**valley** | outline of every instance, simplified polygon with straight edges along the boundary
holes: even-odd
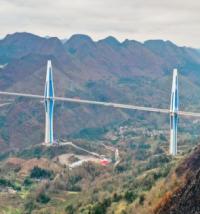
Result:
[[[125,109],[112,109],[104,107],[81,105],[77,103],[63,103],[56,100],[54,113],[55,125],[55,139],[57,144],[50,146],[44,145],[44,126],[45,122],[43,102],[25,97],[16,97],[0,96],[2,105],[0,111],[0,209],[3,214],[61,214],[141,214],[168,213],[172,206],[175,214],[179,208],[174,204],[173,195],[179,200],[189,200],[184,194],[188,186],[192,188],[196,183],[190,183],[190,161],[193,167],[193,155],[198,152],[200,119],[180,116],[178,134],[178,155],[174,157],[169,154],[169,134],[170,122],[169,115],[164,115]],[[143,43],[132,40],[119,41],[111,36],[95,42],[87,35],[74,35],[63,43],[57,37],[45,38],[29,33],[13,33],[0,40],[0,64],[5,66],[0,66],[0,90],[21,93],[37,94],[43,96],[46,70],[46,61],[51,59],[53,66],[53,71],[56,96],[118,103],[169,109],[172,74],[172,69],[176,67],[180,72],[179,78],[180,86],[180,111],[198,112],[200,105],[200,81],[198,73],[200,68],[200,54],[198,50],[185,47],[180,47],[169,41],[157,40],[150,40]],[[116,149],[120,153],[116,159]],[[181,166],[186,169],[181,170]],[[198,173],[196,179],[198,182]]]

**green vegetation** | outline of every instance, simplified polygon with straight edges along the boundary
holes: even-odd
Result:
[[[24,180],[23,185],[27,187],[32,185],[33,183],[32,179],[30,177],[26,177]]]
[[[24,208],[24,209],[27,214],[31,214],[32,212],[36,207],[36,205],[34,201],[33,200],[29,200],[25,203]]]
[[[67,183],[67,190],[70,191],[80,192],[81,191],[81,187],[78,185],[77,184],[80,180],[81,182],[82,177],[79,175],[73,175],[75,176],[70,176]]]
[[[9,142],[9,134],[7,129],[3,129],[1,132],[1,136],[2,138],[5,142]]]
[[[10,182],[12,181],[2,178],[0,178],[0,186],[3,187],[8,187],[12,188],[17,191],[20,191],[21,189],[20,185],[15,182]]]
[[[77,141],[77,145],[100,154],[104,154],[108,157],[112,158],[113,163],[107,166],[102,166],[97,163],[90,162],[86,163],[79,167],[70,170],[67,166],[59,163],[59,155],[66,154],[89,155],[82,151],[76,150],[70,146],[50,147],[37,146],[15,153],[18,157],[23,158],[25,162],[32,158],[35,163],[41,163],[41,165],[33,165],[31,169],[27,171],[23,168],[23,164],[14,166],[4,164],[0,165],[0,170],[5,176],[1,186],[6,186],[16,190],[15,196],[21,206],[18,210],[22,213],[33,214],[47,213],[52,214],[56,212],[70,214],[130,214],[133,207],[137,208],[137,214],[142,209],[146,207],[152,207],[155,203],[154,198],[155,194],[158,198],[163,196],[162,188],[158,188],[158,193],[154,190],[155,186],[159,184],[168,176],[171,170],[178,161],[165,153],[168,144],[163,136],[162,131],[155,133],[151,128],[134,130],[130,121],[126,121],[120,131],[117,127],[99,132],[102,134],[103,143],[112,146],[113,141],[119,150],[120,162],[114,167],[114,152],[101,146],[102,141]],[[8,206],[13,207],[11,201],[14,199],[6,201]],[[79,160],[75,155],[73,161]],[[98,129],[92,133],[98,134]],[[151,197],[151,190],[154,192]]]
[[[107,131],[107,129],[105,128],[84,128],[86,129],[82,129],[78,134],[74,135],[75,138],[85,139],[94,140],[101,138]]]
[[[6,117],[4,116],[0,116],[0,128],[3,128],[6,122]]]
[[[37,167],[34,167],[31,171],[30,176],[31,178],[44,179],[52,179],[54,175],[53,176],[53,172],[45,169],[40,168],[36,166]]]
[[[71,205],[68,205],[65,209],[65,211],[69,214],[74,214],[75,212],[75,207],[74,209],[73,205],[69,204]]]
[[[111,199],[109,198],[104,199],[102,202],[100,202],[96,203],[91,209],[90,212],[93,214],[101,214],[106,213],[107,208],[110,207],[111,203]]]
[[[46,194],[43,192],[39,194],[37,198],[37,202],[44,204],[48,203],[50,201],[50,197]]]
[[[134,192],[130,191],[126,191],[124,197],[126,201],[130,203],[134,201],[137,197],[137,196]]]

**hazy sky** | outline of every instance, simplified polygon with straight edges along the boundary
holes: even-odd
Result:
[[[158,38],[171,40],[180,45],[186,45],[200,48],[200,0],[0,0],[0,37],[4,37],[8,33],[27,31],[44,36],[57,36],[61,38],[69,38],[72,34],[81,33],[88,34],[95,40],[111,35],[115,36],[120,40],[127,38],[142,41],[149,39],[158,39]]]

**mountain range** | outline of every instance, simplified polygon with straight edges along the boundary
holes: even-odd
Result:
[[[52,60],[54,78],[55,92],[56,96],[77,97],[101,101],[107,101],[165,108],[169,107],[172,73],[173,68],[177,68],[180,72],[179,78],[180,82],[180,91],[181,109],[186,110],[197,111],[200,106],[200,50],[187,47],[180,47],[170,41],[156,40],[148,40],[143,43],[133,40],[126,40],[122,42],[111,36],[98,41],[94,41],[87,35],[76,34],[64,42],[55,37],[42,37],[28,33],[16,33],[7,35],[4,39],[0,40],[0,90],[5,91],[20,92],[36,94],[43,94],[46,71],[46,64],[48,59]],[[117,110],[104,107],[81,105],[57,102],[55,108],[55,133],[57,139],[80,137],[84,133],[90,134],[103,132],[109,128],[129,120],[142,122],[141,118],[145,118],[151,125],[167,126],[166,122],[168,119],[164,116],[158,123],[153,114],[142,113],[134,111]],[[9,101],[10,105],[1,108],[0,115],[0,147],[2,151],[21,148],[25,146],[42,142],[44,137],[44,107],[42,102],[25,98],[11,98],[1,97],[1,102]]]

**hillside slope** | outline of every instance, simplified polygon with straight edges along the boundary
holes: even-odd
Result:
[[[200,192],[200,145],[189,157],[184,160],[176,170],[177,179],[183,180],[184,178],[184,184],[173,192],[171,196],[160,206],[156,209],[156,214],[180,214],[184,213],[191,214],[195,214],[200,213],[200,196],[199,198]]]
[[[170,99],[171,79],[172,68],[176,67],[181,70],[180,81],[180,88],[181,104],[184,109],[188,109],[192,106],[194,110],[200,108],[200,77],[199,73],[200,67],[200,53],[194,49],[183,47],[179,47],[169,41],[153,40],[142,43],[132,40],[126,40],[122,42],[117,41],[114,37],[108,37],[96,42],[86,35],[74,35],[63,44],[58,38],[44,38],[28,33],[17,33],[5,36],[0,42],[0,90],[40,94],[44,94],[44,87],[46,68],[46,60],[52,59],[55,87],[55,94],[59,96],[78,97],[102,101],[109,101],[156,107],[168,108]],[[94,106],[79,105],[56,102],[55,109],[55,138],[68,138],[81,137],[82,133],[99,133],[105,129],[129,120],[141,123],[141,118],[145,117],[148,124],[150,124],[155,127],[169,127],[166,122],[168,118],[162,117],[156,121],[152,115],[134,111],[119,110]],[[1,108],[0,117],[0,147],[2,151],[23,147],[27,145],[39,143],[43,141],[44,133],[43,129],[44,123],[43,105],[38,101],[22,98],[16,98],[9,107]],[[187,128],[191,125],[186,123]]]

